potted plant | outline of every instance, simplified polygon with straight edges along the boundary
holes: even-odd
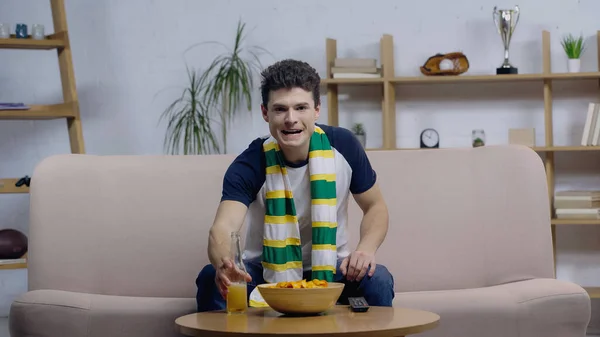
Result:
[[[261,72],[262,68],[258,55],[253,49],[257,48],[264,51],[264,49],[256,47],[245,48],[243,44],[245,37],[245,23],[238,21],[237,30],[232,48],[217,56],[203,72],[188,69],[188,83],[181,96],[172,103],[163,113],[161,117],[168,119],[167,132],[165,136],[165,149],[172,154],[177,154],[181,148],[184,154],[194,154],[227,153],[227,128],[245,99],[247,111],[252,111],[252,92],[254,88],[254,75]],[[215,123],[221,126],[221,147],[219,144],[213,128]],[[223,46],[222,43],[210,41],[201,43],[211,43]],[[195,46],[188,48],[186,52]],[[245,57],[244,52],[249,53]]]
[[[576,38],[571,34],[562,38],[561,44],[568,58],[568,70],[570,73],[579,72],[581,64],[580,63],[581,54],[582,54],[585,48],[585,43],[582,35]]]
[[[366,133],[365,131],[362,123],[355,123],[352,128],[353,133],[357,138],[363,147],[364,149],[366,146]]]

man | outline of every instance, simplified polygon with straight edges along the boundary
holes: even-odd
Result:
[[[262,72],[262,116],[269,126],[270,136],[256,139],[231,164],[224,177],[222,198],[209,234],[208,254],[211,263],[203,268],[196,281],[198,311],[225,309],[227,288],[232,277],[241,277],[248,281],[248,296],[258,284],[269,282],[292,281],[317,278],[346,284],[339,302],[347,304],[347,297],[362,296],[373,306],[392,306],[394,279],[385,266],[375,263],[375,253],[385,238],[388,227],[388,210],[376,180],[376,175],[361,145],[351,132],[343,128],[315,124],[320,115],[320,78],[314,69],[306,63],[294,60],[282,60]],[[350,192],[363,211],[359,242],[354,251],[347,244],[347,205]],[[230,256],[231,233],[239,231],[245,222],[246,226],[244,261],[247,274],[235,267]]]

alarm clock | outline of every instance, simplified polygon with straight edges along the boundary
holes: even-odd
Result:
[[[427,128],[421,132],[420,139],[420,148],[439,148],[439,136],[438,132],[434,129],[430,128]]]

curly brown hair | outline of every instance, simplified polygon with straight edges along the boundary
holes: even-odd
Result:
[[[289,89],[297,87],[312,92],[315,106],[320,105],[320,77],[314,68],[307,63],[302,61],[290,59],[286,59],[277,62],[265,69],[261,74],[262,78],[261,85],[261,92],[263,104],[266,108],[269,98],[270,92],[285,88]]]

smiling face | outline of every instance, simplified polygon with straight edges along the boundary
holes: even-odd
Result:
[[[283,152],[286,159],[291,162],[296,162],[306,160],[308,156],[309,144],[310,140],[315,128],[315,123],[319,117],[320,107],[315,105],[312,92],[297,87],[289,89],[285,88],[275,90],[270,92],[269,99],[267,106],[261,105],[262,113],[264,120],[269,123],[270,134],[276,139]]]

